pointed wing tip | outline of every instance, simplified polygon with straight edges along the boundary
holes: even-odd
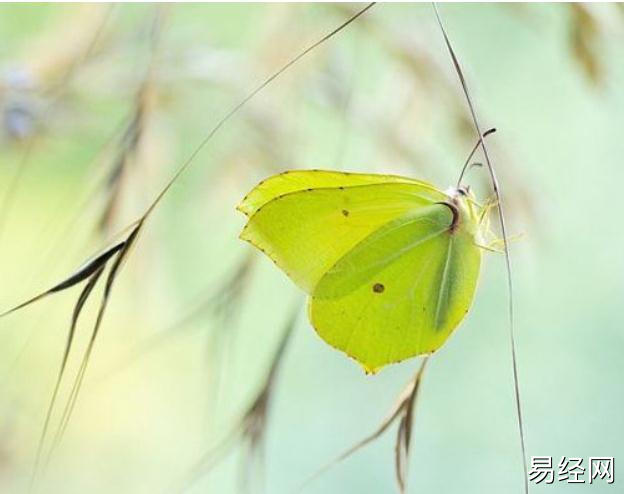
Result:
[[[372,376],[376,375],[384,368],[390,365],[398,364],[406,361],[420,357],[425,357],[427,358],[433,355],[437,349],[432,349],[403,358],[374,364],[370,364],[343,350],[339,349],[341,351],[350,358],[354,360],[362,369],[367,376]]]
[[[388,364],[369,364],[360,359],[353,355],[343,350],[343,352],[350,358],[354,360],[360,367],[364,372],[366,376],[373,376],[377,374],[381,369]]]
[[[242,200],[235,208],[235,210],[242,213],[246,216],[249,217],[251,213],[251,209],[248,206],[245,199]]]
[[[373,376],[377,374],[381,368],[381,366],[374,367],[370,367],[364,364],[360,363],[359,363],[362,368],[367,376]]]
[[[247,233],[247,225],[245,225],[245,226],[240,232],[238,235],[238,239],[242,240],[249,243],[254,247],[259,248],[255,245],[254,245]]]

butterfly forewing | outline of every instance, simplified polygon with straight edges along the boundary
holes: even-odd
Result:
[[[291,279],[307,293],[311,293],[322,276],[341,258],[363,239],[379,228],[410,210],[432,204],[436,191],[431,192],[418,184],[394,182],[369,185],[342,186],[333,188],[311,188],[278,196],[257,209],[253,214],[241,234],[241,238],[248,241],[268,255]]]
[[[271,177],[261,182],[246,196],[237,208],[249,217],[265,204],[282,195],[309,189],[349,187],[364,185],[370,185],[388,183],[407,183],[420,186],[422,195],[428,195],[432,201],[440,200],[440,193],[431,185],[425,182],[395,175],[365,174],[343,172],[324,170],[291,170]]]

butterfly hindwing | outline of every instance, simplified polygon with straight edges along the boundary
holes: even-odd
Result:
[[[328,270],[318,283],[309,301],[309,313],[312,324],[325,341],[356,359],[368,372],[373,372],[384,365],[418,355],[433,352],[442,345],[467,312],[473,299],[480,266],[480,251],[469,234],[463,230],[451,231],[450,226],[453,220],[451,209],[444,204],[435,204],[408,212],[385,225],[363,240]]]

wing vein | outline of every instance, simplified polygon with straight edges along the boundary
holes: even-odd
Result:
[[[447,286],[448,281],[449,277],[449,269],[452,253],[453,239],[452,235],[449,239],[448,244],[445,263],[443,269],[439,287],[439,291],[437,299],[435,315],[435,325],[436,331],[440,326],[440,321],[441,309],[443,305],[443,298],[446,296],[448,287]]]

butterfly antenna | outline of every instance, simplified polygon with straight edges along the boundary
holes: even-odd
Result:
[[[468,166],[472,158],[479,147],[481,143],[481,138],[479,138],[477,142],[472,149],[467,158],[461,170],[457,183],[456,188],[459,188],[463,179],[463,177],[468,168]],[[495,128],[491,128],[484,132],[483,137],[484,138],[493,133],[498,129]]]
[[[524,432],[519,385],[514,330],[514,317],[512,273],[505,219],[499,184],[484,141],[484,135],[481,131],[475,109],[461,68],[441,20],[436,4],[433,3],[434,12],[448,50],[466,98],[474,125],[479,137],[478,143],[482,148],[495,196],[498,202],[498,216],[501,228],[507,275],[508,297],[509,297],[508,310],[512,364],[517,418],[521,448],[523,462],[524,492],[528,494],[529,490]]]

